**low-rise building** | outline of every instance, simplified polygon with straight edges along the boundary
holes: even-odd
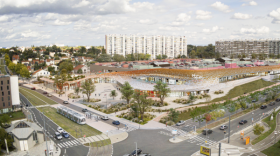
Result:
[[[90,72],[90,68],[88,66],[84,65],[79,65],[77,66],[73,69],[74,74],[75,73],[78,73],[78,70],[81,69],[83,74],[88,73]]]
[[[12,57],[12,61],[15,65],[16,64],[19,62],[19,55],[13,55]]]
[[[40,69],[38,70],[33,73],[32,74],[32,78],[45,77],[49,77],[50,76],[50,72],[42,69]]]
[[[54,59],[46,59],[46,65],[48,66],[54,64],[55,64]]]

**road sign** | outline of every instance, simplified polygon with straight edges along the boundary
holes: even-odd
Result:
[[[207,143],[207,141],[204,142]]]

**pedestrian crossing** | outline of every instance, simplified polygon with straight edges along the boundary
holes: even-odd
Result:
[[[192,137],[193,138],[187,140],[187,142],[192,143],[194,143],[198,145],[202,145],[206,143],[205,141],[207,141],[207,144],[210,146],[217,144],[217,142],[212,140],[210,140],[204,137],[199,136],[196,136]]]
[[[80,142],[76,140],[71,140],[73,141],[68,141],[60,143],[57,144],[58,147],[63,148],[68,148],[69,147],[81,145],[81,143]]]
[[[119,130],[127,132],[130,132],[136,130],[136,128],[129,126],[125,126],[127,127],[120,128]]]
[[[169,126],[163,129],[166,130],[170,132],[170,135],[172,131],[173,130],[177,130],[177,135],[180,136],[184,137],[188,136],[188,133],[182,130],[172,127]],[[173,135],[171,135],[171,136],[172,136]]]

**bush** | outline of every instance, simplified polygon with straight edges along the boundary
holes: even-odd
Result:
[[[97,102],[101,101],[101,99],[97,99],[91,98],[89,102]],[[87,99],[82,100],[85,102],[88,102]]]
[[[175,124],[173,121],[167,121],[167,125],[171,126]]]

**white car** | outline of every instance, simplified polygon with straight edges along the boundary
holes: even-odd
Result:
[[[104,120],[109,120],[108,116],[102,116],[101,119]]]
[[[62,135],[58,132],[55,132],[55,138],[59,140],[62,139]]]
[[[64,132],[64,131],[60,126],[59,128],[58,126],[57,131],[60,133]]]
[[[180,120],[177,124],[176,122],[176,126],[179,126],[184,124],[186,122],[184,120]]]

